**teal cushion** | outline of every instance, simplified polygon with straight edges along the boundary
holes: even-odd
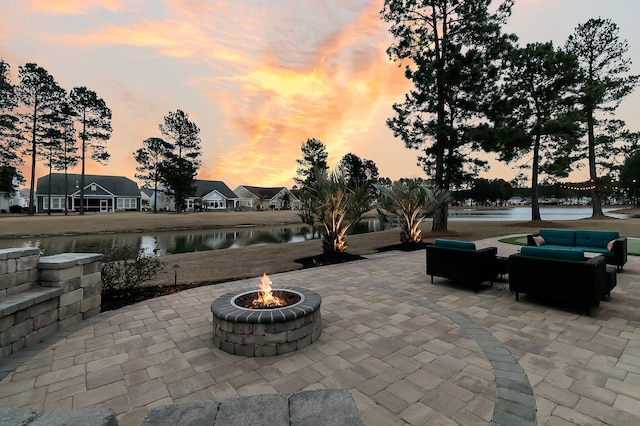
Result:
[[[592,247],[607,248],[607,244],[612,240],[619,238],[619,233],[615,231],[596,231],[578,230],[576,232],[576,243],[575,245],[579,246]]]
[[[571,230],[547,229],[540,229],[539,234],[545,240],[545,244],[559,245],[564,246],[575,246],[576,240],[575,234],[576,235],[575,231]]]
[[[582,251],[574,250],[568,250],[549,248],[543,247],[527,246],[521,247],[521,254],[525,256],[538,257],[552,259],[561,260],[584,261],[584,254]]]
[[[435,244],[436,246],[452,248],[471,250],[475,250],[476,248],[475,243],[471,242],[461,241],[456,240],[436,239]]]

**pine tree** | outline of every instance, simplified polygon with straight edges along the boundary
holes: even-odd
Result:
[[[630,59],[626,57],[628,50],[627,40],[620,40],[618,26],[609,19],[589,19],[586,23],[578,25],[566,43],[566,49],[578,58],[581,72],[580,79],[581,87],[580,89],[583,119],[586,124],[587,138],[580,152],[585,152],[592,184],[592,217],[603,216],[599,172],[605,169],[603,161],[619,153],[616,147],[617,138],[613,137],[616,133],[622,132],[625,123],[620,120],[608,122],[605,117],[614,114],[621,101],[634,90],[640,78],[638,75],[629,75]],[[579,159],[585,159],[584,155]]]
[[[154,196],[155,200],[153,208],[153,213],[157,213],[158,189],[158,184],[161,180],[161,176],[159,172],[159,168],[167,153],[172,147],[161,138],[153,137],[143,140],[143,147],[133,153],[135,161],[139,163],[136,169],[135,177],[145,183],[145,185],[152,185],[154,190]]]
[[[485,149],[498,151],[500,160],[510,162],[531,155],[531,220],[541,220],[538,200],[539,190],[539,176],[541,172],[551,176],[566,177],[571,169],[572,156],[579,133],[579,118],[574,107],[576,100],[574,95],[577,86],[578,64],[575,56],[556,48],[550,43],[530,43],[522,48],[515,48],[508,57],[503,84],[500,91],[496,92],[490,117],[495,123],[495,132],[488,132]]]
[[[180,109],[164,117],[164,123],[159,126],[160,130],[170,147],[165,156],[165,160],[158,166],[160,174],[168,192],[174,199],[177,213],[181,212],[186,199],[194,190],[195,179],[200,163],[199,158],[201,154],[200,139],[199,134],[200,130],[198,126],[190,120],[188,115]]]
[[[494,90],[499,76],[499,58],[514,37],[501,35],[501,27],[510,13],[513,1],[507,0],[498,6],[495,13],[490,12],[491,0],[386,0],[382,12],[383,19],[391,24],[390,32],[396,38],[387,51],[392,60],[405,64],[405,75],[413,84],[412,90],[406,94],[404,102],[394,104],[395,116],[386,121],[395,136],[401,138],[407,148],[421,150],[418,161],[437,187],[445,191],[467,180],[487,163],[470,154],[480,148],[474,137],[474,128],[485,120],[486,101]],[[444,205],[434,215],[433,230],[447,230],[448,206]]]
[[[327,164],[328,154],[326,146],[321,141],[314,138],[309,138],[306,142],[301,144],[302,158],[295,161],[298,163],[297,176],[293,179],[301,189],[307,188],[314,184],[317,180],[316,172],[325,173],[330,169]]]
[[[15,167],[23,164],[22,158],[19,154],[23,140],[16,126],[18,119],[13,109],[17,106],[17,101],[15,89],[10,80],[10,65],[0,58],[0,170],[3,175],[0,184],[0,191],[5,192],[10,195],[14,193],[16,189],[13,184],[14,178],[23,179]]]
[[[112,131],[111,122],[111,111],[106,105],[103,99],[97,96],[95,92],[85,87],[76,87],[69,93],[70,105],[75,113],[76,120],[80,128],[79,137],[82,142],[81,147],[81,167],[80,200],[80,215],[84,214],[85,203],[84,199],[85,183],[86,156],[87,152],[91,152],[91,159],[99,163],[105,163],[109,161],[110,156],[106,150],[105,143],[109,140]]]
[[[19,115],[21,127],[24,133],[29,134],[30,146],[26,154],[31,156],[31,175],[29,205],[29,215],[35,214],[34,192],[36,161],[38,157],[42,152],[42,145],[45,140],[48,126],[50,126],[50,121],[66,97],[65,91],[58,85],[53,77],[43,68],[34,63],[28,63],[24,66],[19,67],[19,84],[16,91],[18,100],[23,107],[23,112]]]

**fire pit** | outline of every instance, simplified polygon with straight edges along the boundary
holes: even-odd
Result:
[[[321,298],[316,292],[300,288],[271,288],[271,282],[265,273],[260,284],[260,290],[228,293],[213,301],[211,308],[213,316],[213,341],[215,346],[224,351],[236,355],[257,357],[279,355],[297,350],[309,345],[321,335],[321,316],[320,312]]]

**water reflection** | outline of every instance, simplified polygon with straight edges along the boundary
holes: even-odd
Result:
[[[297,242],[320,238],[317,231],[313,232],[312,228],[308,226],[293,226],[264,229],[253,229],[224,231],[216,230],[188,231],[174,231],[138,234],[131,233],[121,234],[70,236],[51,237],[32,239],[1,240],[0,248],[19,247],[31,247],[40,248],[43,255],[49,255],[68,252],[99,252],[109,248],[120,247],[132,247],[162,256],[172,254],[233,248],[249,246]],[[353,234],[372,232],[390,228],[388,224],[382,224],[377,220],[371,220],[361,223],[353,230]]]

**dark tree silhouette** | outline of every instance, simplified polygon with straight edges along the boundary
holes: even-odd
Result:
[[[28,63],[24,66],[19,67],[19,84],[16,89],[17,97],[20,103],[24,108],[20,116],[20,124],[23,132],[29,135],[30,145],[28,153],[31,157],[31,177],[29,201],[29,215],[35,214],[34,192],[36,161],[41,152],[41,147],[44,141],[50,120],[61,107],[66,98],[66,93],[56,82],[52,76],[43,68],[34,63]]]
[[[607,124],[603,117],[614,113],[622,100],[633,91],[638,83],[640,75],[628,75],[631,61],[626,56],[628,49],[627,40],[620,40],[618,26],[609,19],[589,19],[586,23],[577,26],[566,42],[566,48],[578,58],[581,71],[580,81],[581,85],[580,90],[583,120],[586,124],[587,139],[580,152],[586,152],[590,178],[592,182],[592,217],[603,216],[598,172],[601,159],[617,153],[614,146],[616,139],[611,137],[611,124],[617,124],[617,131],[625,125],[619,120]],[[598,137],[598,130],[606,137]]]
[[[111,122],[111,111],[106,105],[103,99],[97,96],[95,92],[85,87],[77,87],[71,90],[69,97],[71,106],[75,112],[76,119],[80,127],[79,135],[81,142],[81,167],[80,200],[80,214],[83,215],[85,204],[84,200],[86,157],[87,152],[91,152],[91,159],[99,163],[107,163],[110,157],[106,149],[105,143],[109,140],[112,131]]]

